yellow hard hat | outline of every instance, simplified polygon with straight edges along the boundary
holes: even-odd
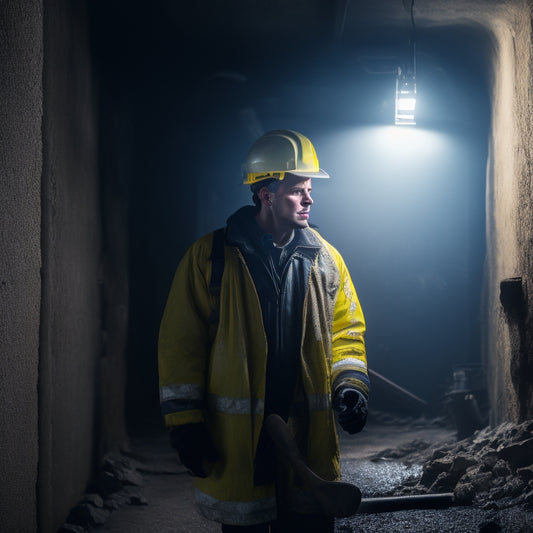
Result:
[[[252,185],[266,179],[274,179],[283,180],[286,173],[312,178],[329,178],[328,174],[320,168],[314,147],[309,139],[300,133],[290,130],[273,130],[261,136],[252,146],[247,156],[244,173],[244,184]]]

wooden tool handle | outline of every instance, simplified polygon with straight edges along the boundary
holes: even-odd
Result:
[[[264,427],[274,444],[280,457],[293,469],[294,473],[303,484],[303,489],[308,492],[311,499],[309,503],[320,508],[324,514],[337,517],[347,517],[356,513],[361,500],[361,493],[358,487],[349,483],[338,481],[328,481],[321,478],[310,469],[305,462],[297,446],[289,427],[279,415],[269,415],[264,422]]]
[[[297,446],[293,436],[286,422],[278,415],[273,414],[267,417],[264,423],[264,427],[273,442],[281,457],[285,459],[293,469],[296,476],[303,482],[304,486],[313,487],[323,481],[320,477],[315,474],[306,464]]]

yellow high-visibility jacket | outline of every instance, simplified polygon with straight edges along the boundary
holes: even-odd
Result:
[[[208,518],[225,524],[242,525],[268,522],[276,518],[275,486],[254,486],[254,458],[263,421],[267,348],[259,298],[239,247],[225,245],[225,260],[219,299],[210,289],[213,232],[194,243],[178,266],[161,323],[159,342],[160,397],[166,425],[170,427],[191,423],[205,422],[221,459],[211,466],[207,478],[195,478],[195,499],[200,512]],[[368,378],[364,339],[365,323],[357,295],[341,255],[313,229],[306,228],[303,235],[319,249],[311,266],[303,310],[299,381],[306,412],[306,447],[302,451],[309,467],[324,479],[333,480],[341,477],[338,442],[331,402],[333,385],[350,383],[368,397]]]

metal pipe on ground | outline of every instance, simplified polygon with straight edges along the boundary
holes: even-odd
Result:
[[[411,411],[422,410],[428,407],[428,402],[417,396],[381,374],[370,368],[368,370],[372,383],[373,391],[376,387],[381,394],[378,395],[388,399],[387,406],[391,408],[391,404],[396,404],[396,407],[401,410],[402,408],[407,411]]]
[[[442,493],[440,494],[429,494],[386,497],[362,498],[361,502],[357,511],[358,514],[363,513],[371,514],[376,513],[415,509],[440,509],[449,507],[455,505],[465,504],[468,502],[458,502],[455,498],[453,493]]]

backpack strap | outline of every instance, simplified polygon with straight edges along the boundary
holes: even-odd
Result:
[[[209,288],[216,301],[216,306],[212,311],[209,320],[210,324],[217,325],[219,320],[219,313],[220,295],[221,283],[224,270],[225,256],[225,228],[220,228],[214,231],[213,236],[211,255],[212,267]]]
[[[224,256],[225,234],[225,228],[220,228],[215,231],[214,230],[211,254],[212,268],[210,283],[209,288],[217,297],[220,291],[222,278],[224,269],[225,255]]]

